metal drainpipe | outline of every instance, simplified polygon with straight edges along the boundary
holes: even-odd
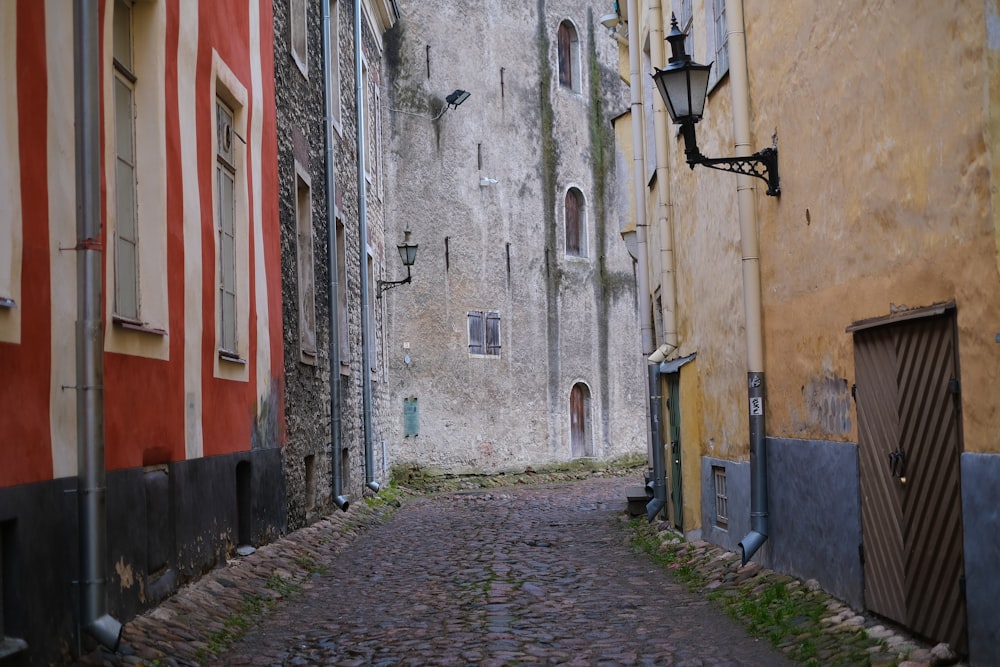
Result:
[[[331,44],[332,46],[330,2],[322,2],[325,127],[326,152],[325,157],[328,235],[329,311],[330,406],[331,410],[330,434],[332,466],[332,502],[341,510],[348,511],[349,501],[343,494],[341,415],[340,335],[339,318],[339,272],[336,229],[335,168],[333,124],[332,92],[330,88],[332,61]]]
[[[768,489],[766,437],[764,413],[765,390],[759,241],[755,205],[755,178],[744,175],[738,175],[738,204],[740,224],[748,370],[748,399],[751,471],[751,530],[739,544],[744,566],[768,538]],[[733,101],[735,149],[735,156],[751,155],[750,106],[745,29],[742,0],[726,0],[726,7],[730,68],[729,75]]]
[[[627,0],[628,14],[631,21],[628,31],[628,39],[630,70],[630,121],[632,125],[634,203],[636,227],[636,279],[639,308],[642,354],[645,360],[653,351],[652,319],[646,230],[645,143],[643,139],[643,118],[639,36],[638,0]],[[652,371],[648,371],[647,394],[650,401],[649,415],[650,429],[648,436],[649,462],[653,469],[654,497],[647,505],[647,513],[651,521],[666,503],[665,467],[658,421],[659,408],[653,411],[652,402],[657,391],[653,389]]]
[[[375,481],[374,458],[372,443],[372,394],[369,340],[370,335],[369,288],[367,265],[367,215],[365,165],[365,110],[364,83],[362,79],[362,41],[361,0],[354,0],[355,71],[356,87],[357,180],[358,184],[361,308],[364,445],[366,486],[377,494],[381,486]]]
[[[673,242],[673,223],[668,153],[669,122],[665,105],[659,95],[653,95],[654,113],[654,132],[656,151],[657,193],[657,214],[660,237],[662,314],[663,328],[663,342],[669,349],[664,353],[669,354],[678,348],[676,281]],[[663,68],[667,65],[664,43],[663,27],[665,23],[663,13],[665,9],[659,0],[651,0],[647,9],[650,20],[650,47],[652,66]]]
[[[92,637],[113,651],[118,647],[122,624],[107,613],[107,550],[105,464],[103,417],[103,358],[101,212],[100,166],[99,55],[98,7],[96,0],[77,0],[74,4],[74,69],[76,126],[77,264],[78,310],[76,332],[76,358],[78,465],[78,507],[79,515],[81,627]]]

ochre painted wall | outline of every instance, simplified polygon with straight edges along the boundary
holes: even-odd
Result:
[[[756,142],[765,145],[773,131],[778,131],[782,180],[780,202],[758,197],[768,381],[768,435],[783,437],[857,440],[849,389],[854,377],[852,339],[843,329],[857,320],[888,315],[889,311],[954,300],[957,305],[965,451],[1000,452],[1000,414],[989,391],[1000,379],[1000,347],[995,342],[1000,299],[991,195],[991,153],[985,139],[990,117],[985,20],[982,2],[892,2],[877,7],[859,0],[832,11],[820,4],[796,3],[776,11],[765,5],[746,3],[748,56]]]

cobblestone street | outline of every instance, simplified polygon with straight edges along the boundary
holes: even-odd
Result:
[[[611,478],[570,484],[446,494],[412,500],[386,523],[363,534],[322,572],[305,583],[304,590],[210,665],[465,665],[561,664],[770,665],[790,664],[764,642],[755,640],[706,601],[673,582],[647,558],[630,552],[614,515],[624,508],[623,480]]]

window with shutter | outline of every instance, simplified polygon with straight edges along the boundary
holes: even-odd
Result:
[[[565,203],[565,221],[566,255],[570,256],[583,257],[587,256],[586,243],[585,204],[582,192],[576,188],[571,188],[566,192]]]
[[[500,338],[500,315],[496,312],[486,313],[486,354],[489,356],[500,356],[501,345]]]
[[[468,315],[469,347],[470,354],[479,355],[485,354],[485,333],[484,314],[480,311],[470,311]]]

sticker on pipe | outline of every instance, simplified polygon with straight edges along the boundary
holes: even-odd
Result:
[[[762,397],[751,397],[749,400],[750,416],[762,416],[764,413],[763,405],[763,401]]]

